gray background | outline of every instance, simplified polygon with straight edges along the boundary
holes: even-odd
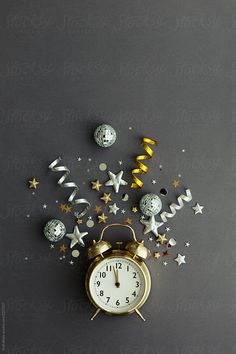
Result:
[[[236,30],[236,1],[199,0],[173,1],[169,0],[151,1],[43,1],[18,1],[1,1],[0,12],[1,55],[0,60],[1,179],[1,283],[2,313],[6,308],[6,353],[48,354],[103,353],[169,353],[236,353],[235,226],[235,86],[236,64],[235,34]],[[92,323],[89,319],[94,310],[87,300],[83,284],[87,267],[86,252],[81,248],[81,258],[71,267],[68,262],[70,257],[60,264],[58,248],[51,251],[42,234],[43,224],[52,217],[61,217],[69,231],[74,227],[73,215],[62,215],[54,200],[64,201],[68,193],[56,185],[57,176],[47,170],[48,163],[62,153],[65,164],[71,168],[71,178],[80,185],[81,195],[98,204],[97,194],[89,189],[89,181],[98,177],[104,182],[107,174],[98,171],[98,163],[105,161],[114,172],[119,172],[118,160],[124,160],[125,179],[129,179],[129,169],[133,167],[133,156],[143,151],[139,146],[139,138],[144,135],[157,138],[159,145],[150,164],[150,174],[143,177],[145,184],[141,192],[131,192],[131,201],[124,205],[127,210],[138,201],[141,194],[149,191],[158,192],[161,187],[168,187],[169,193],[163,200],[164,208],[189,186],[193,195],[193,202],[186,205],[168,224],[172,228],[168,236],[176,237],[178,244],[171,252],[168,267],[163,267],[160,260],[151,259],[148,263],[152,274],[153,286],[150,297],[142,311],[148,322],[144,323],[136,316],[117,318],[101,315]],[[111,123],[117,131],[118,139],[113,148],[105,151],[95,146],[91,133],[98,123],[104,121]],[[41,184],[34,197],[27,187],[27,179],[37,177]],[[186,255],[187,264],[178,268],[173,259],[178,251]],[[205,206],[204,214],[194,216],[191,207],[196,201]],[[86,245],[98,236],[101,226],[96,224],[86,241]],[[171,187],[171,182],[181,172],[181,188],[175,192]],[[134,215],[134,226],[141,238],[143,229]],[[115,231],[110,237],[127,239],[128,234]],[[151,177],[159,181],[155,187],[151,185]],[[184,248],[184,241],[190,241],[191,248]],[[154,250],[154,243],[147,239],[147,244]],[[77,163],[77,156],[83,157],[83,163]],[[48,204],[48,209],[42,210],[42,203]],[[121,216],[109,220],[123,221]],[[115,200],[121,205],[120,194]],[[160,163],[164,165],[161,172],[158,167]]]

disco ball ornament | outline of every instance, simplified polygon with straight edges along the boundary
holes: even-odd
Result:
[[[162,203],[160,198],[155,194],[145,194],[141,199],[139,205],[140,209],[144,215],[148,216],[152,216],[157,215],[160,211],[162,207]]]
[[[47,239],[52,242],[57,242],[63,238],[66,232],[66,230],[65,226],[61,221],[56,219],[51,219],[53,220],[48,221],[45,226],[44,229],[44,234]]]
[[[116,139],[116,131],[111,126],[106,124],[101,124],[103,125],[98,126],[95,131],[94,134],[94,138],[97,144],[102,147],[109,147],[115,143]]]

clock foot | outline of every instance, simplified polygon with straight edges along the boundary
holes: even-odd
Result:
[[[95,318],[99,313],[99,312],[102,310],[98,308],[95,313],[91,318],[90,321],[91,319],[91,321],[95,319]]]
[[[146,321],[146,320],[142,315],[138,309],[135,309],[135,311],[140,318],[144,321]]]

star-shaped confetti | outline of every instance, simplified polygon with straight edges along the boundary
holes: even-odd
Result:
[[[161,264],[163,264],[163,266],[167,266],[168,264],[169,263],[165,261]]]
[[[63,203],[59,204],[59,208],[61,211],[65,211],[66,209],[66,204],[61,204]]]
[[[178,188],[180,185],[180,181],[175,179],[176,180],[173,180],[172,184],[173,188]]]
[[[72,209],[72,207],[68,205],[66,205],[64,209],[65,213],[70,213]]]
[[[175,259],[175,260],[178,264],[179,267],[180,265],[186,263],[185,259],[185,255],[178,254],[178,255]]]
[[[156,252],[152,255],[154,255],[154,257],[158,259],[159,257],[160,259],[160,255],[161,256],[159,252]]]
[[[97,214],[98,213],[102,211],[102,207],[98,205],[96,205],[94,210]]]
[[[109,212],[115,214],[116,215],[118,210],[120,210],[119,206],[118,208],[115,202],[113,205],[109,205],[109,210],[110,208]]]
[[[126,212],[125,209],[122,209],[121,212],[123,214],[127,213]]]
[[[43,206],[43,209],[45,209],[47,208],[47,204],[43,204],[42,208]]]
[[[65,253],[66,249],[67,251],[67,246],[64,245],[66,244],[63,244],[59,246],[59,251]]]
[[[158,236],[158,228],[163,225],[163,222],[158,222],[156,221],[154,216],[151,216],[148,220],[142,219],[140,219],[140,221],[142,224],[146,226],[144,230],[144,235],[145,235],[150,232],[154,232],[152,233],[156,236]]]
[[[157,183],[155,179],[152,179],[151,183],[153,184],[153,185]]]
[[[71,240],[70,247],[71,248],[73,248],[77,243],[82,246],[84,247],[85,245],[83,239],[88,233],[89,232],[80,232],[78,226],[75,226],[74,229],[73,233],[67,234],[65,235]]]
[[[203,214],[202,208],[203,210],[204,206],[202,206],[198,203],[196,203],[196,205],[191,208],[195,211],[194,212],[195,215],[201,213],[199,214]]]
[[[166,234],[158,234],[158,236],[157,241],[161,243],[159,244],[162,244],[163,245],[167,240],[166,236],[164,235]]]
[[[185,247],[190,247],[190,243],[188,242],[186,242],[185,245]]]
[[[54,249],[54,244],[50,244],[50,248],[53,249]]]
[[[109,193],[104,193],[102,197],[100,199],[104,201],[105,205],[106,204],[113,199],[111,199],[111,194]]]
[[[78,218],[77,221],[78,226],[79,225],[83,223],[83,220]]]
[[[95,180],[97,181],[91,182],[92,186],[92,189],[95,190],[99,191],[102,185],[99,181],[100,180]]]
[[[120,186],[124,185],[123,186],[128,184],[127,182],[122,179],[123,173],[123,171],[121,171],[116,175],[110,171],[108,171],[108,174],[110,178],[105,184],[105,186],[113,186],[115,193],[118,193],[119,191]]]
[[[132,225],[132,219],[131,218],[127,218],[125,221],[126,224],[131,225]]]
[[[134,213],[137,213],[138,210],[137,207],[132,207],[131,211]]]
[[[103,213],[102,214],[98,216],[98,223],[106,223],[106,221],[108,217]]]
[[[29,188],[32,188],[37,189],[37,187],[39,183],[34,177],[33,179],[28,181],[29,185]]]
[[[69,263],[70,265],[74,265],[74,261],[72,260],[70,260]]]

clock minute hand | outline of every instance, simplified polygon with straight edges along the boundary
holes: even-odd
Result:
[[[118,270],[115,270],[115,268],[113,265],[113,269],[115,277],[115,285],[118,289],[120,286],[119,279]]]

